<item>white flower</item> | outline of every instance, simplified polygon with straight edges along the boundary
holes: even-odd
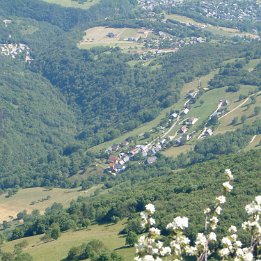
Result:
[[[224,204],[226,201],[226,197],[222,195],[223,196],[220,196],[216,198],[216,202],[219,204]]]
[[[242,246],[242,242],[241,241],[237,241],[236,240],[235,245],[237,248],[241,248]]]
[[[211,222],[217,224],[219,220],[218,219],[217,217],[213,216],[210,220]]]
[[[171,248],[169,247],[163,247],[160,251],[161,256],[166,256],[171,254]]]
[[[219,216],[221,214],[222,208],[218,206],[215,210],[215,211]]]
[[[229,182],[225,182],[224,181],[223,186],[225,190],[225,191],[230,192],[233,188],[232,184],[231,186]]]
[[[160,231],[161,232],[158,228],[155,228],[153,227],[149,229],[149,232],[153,235],[160,235]]]
[[[147,220],[148,218],[148,217],[147,213],[143,212],[140,213],[141,218]]]
[[[225,175],[230,179],[228,180],[233,180],[234,178],[230,169],[226,169],[225,171]]]
[[[151,255],[148,255],[144,256],[145,257],[141,260],[148,261],[154,261],[154,257]]]
[[[196,255],[197,251],[197,247],[191,247],[193,246],[189,247],[191,246],[186,246],[185,248],[186,254],[188,254],[190,256]]]
[[[245,209],[248,214],[251,215],[258,213],[260,213],[261,211],[261,206],[257,204],[254,202],[251,203],[245,206]]]
[[[150,218],[149,217],[148,222],[151,226],[155,225],[156,222],[154,218]]]
[[[186,217],[181,217],[179,216],[175,218],[172,223],[169,223],[166,228],[168,229],[172,229],[174,230],[178,229],[182,229],[182,230],[188,227],[188,218]]]
[[[163,247],[163,242],[159,241],[156,243],[157,248],[160,249]]]
[[[157,248],[152,248],[152,254],[155,255],[159,253],[159,249]]]
[[[216,241],[217,239],[216,234],[213,232],[211,232],[208,237],[210,241]]]
[[[253,255],[252,252],[247,248],[245,248],[243,249],[244,255],[243,254],[244,261],[251,261],[255,259],[253,259]]]
[[[256,203],[260,205],[261,205],[261,195],[257,196],[255,198]]]
[[[207,240],[204,234],[202,233],[198,233],[197,236],[195,244],[198,245],[205,246],[206,242],[207,242]]]
[[[236,227],[232,225],[233,226],[230,226],[229,230],[228,228],[229,233],[236,233],[237,232],[237,228]]]
[[[204,214],[207,214],[211,212],[210,208],[206,208],[205,210],[204,208]]]
[[[153,214],[155,211],[155,206],[152,204],[150,203],[145,206],[146,211],[150,213],[151,214]]]
[[[181,235],[177,237],[177,242],[182,245],[189,245],[190,241],[190,239],[183,235]]]
[[[231,240],[227,237],[222,238],[222,241],[221,241],[223,245],[229,246],[233,245],[232,244]]]
[[[230,237],[235,241],[236,241],[238,236],[236,234],[232,234]]]
[[[228,248],[223,248],[225,249],[221,249],[219,252],[220,256],[223,257],[227,256],[231,253],[230,252]]]
[[[218,221],[219,221],[217,217],[214,216],[211,218],[210,219],[211,224],[210,225],[211,229],[215,230],[217,227]]]

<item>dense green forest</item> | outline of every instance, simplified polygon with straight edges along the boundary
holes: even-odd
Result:
[[[247,61],[243,60],[236,61],[238,62],[225,65],[224,67],[220,68],[219,74],[216,75],[209,83],[212,88],[218,88],[226,86],[237,86],[241,84],[248,85],[254,85],[260,87],[261,87],[261,63],[258,64],[257,67],[253,68],[253,70],[249,71],[243,68]]]

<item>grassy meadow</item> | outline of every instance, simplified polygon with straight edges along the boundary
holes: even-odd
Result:
[[[78,231],[71,231],[64,233],[62,233],[61,237],[56,240],[45,243],[41,240],[41,236],[36,236],[25,238],[29,245],[23,251],[29,253],[32,255],[34,261],[58,261],[62,260],[66,257],[68,252],[72,247],[81,245],[83,243],[88,243],[90,240],[97,239],[102,241],[109,250],[115,250],[124,257],[124,260],[128,261],[133,260],[135,251],[134,248],[125,247],[125,237],[118,235],[119,231],[123,228],[124,224],[122,221],[117,224],[97,225],[90,226],[90,228]],[[14,250],[14,245],[24,240],[25,239],[21,239],[13,241],[6,243],[3,247],[3,251],[10,252]]]
[[[62,203],[65,207],[69,205],[70,202],[80,196],[87,196],[92,195],[98,187],[97,186],[85,191],[81,191],[79,188],[73,189],[66,189],[54,188],[50,190],[45,188],[39,188],[41,187],[23,189],[19,190],[16,194],[8,198],[4,194],[0,196],[0,222],[11,219],[11,217],[16,217],[17,213],[22,212],[20,211],[26,210],[30,213],[32,210],[37,209],[43,212],[47,207],[51,206],[54,202],[58,203]],[[44,201],[48,197],[50,198]]]
[[[42,0],[44,1],[51,4],[55,4],[60,5],[64,7],[77,8],[85,9],[89,9],[92,6],[99,3],[101,1],[99,0],[88,0],[84,3],[81,4],[76,1],[72,0]]]

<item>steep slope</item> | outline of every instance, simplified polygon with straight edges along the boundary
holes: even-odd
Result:
[[[76,129],[75,117],[60,94],[44,78],[25,69],[21,65],[1,57],[0,72],[0,110],[1,114],[0,161],[1,188],[17,185],[25,186],[36,185],[43,185],[43,175],[47,180],[49,175],[54,177],[50,178],[58,185],[57,181],[63,177],[58,173],[60,169],[66,162],[62,164],[59,159],[59,155],[68,142],[72,142]],[[56,162],[52,164],[52,157],[57,157]],[[29,180],[31,174],[34,178]],[[50,164],[47,166],[48,160]]]

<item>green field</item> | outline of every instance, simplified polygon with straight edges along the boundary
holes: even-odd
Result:
[[[256,86],[248,86],[240,85],[240,91],[235,93],[226,92],[226,87],[212,90],[208,91],[200,97],[201,98],[197,101],[188,114],[187,117],[195,117],[199,119],[195,126],[190,128],[190,132],[194,130],[201,124],[208,119],[209,116],[214,112],[218,105],[220,99],[227,99],[230,103],[229,107],[229,111],[233,110],[234,108],[238,108],[221,119],[220,118],[220,123],[214,134],[225,133],[223,132],[235,130],[235,128],[239,128],[244,125],[240,122],[235,126],[231,125],[231,122],[234,117],[240,118],[243,114],[247,116],[246,124],[250,124],[256,120],[256,119],[260,119],[260,115],[255,116],[253,115],[254,107],[261,103],[261,96],[256,97],[256,104],[251,104],[247,110],[246,108],[250,101],[243,105],[247,105],[242,107],[238,106],[245,101],[239,101],[238,98],[240,94],[248,95],[249,91],[252,91],[256,89]],[[180,154],[188,151],[192,148],[192,144],[196,143],[194,138],[187,145],[179,147],[172,147],[164,151],[163,154],[170,157],[176,157]],[[172,136],[180,127],[180,125],[173,129]],[[204,104],[200,105],[199,100],[204,100]]]
[[[109,250],[115,250],[124,257],[124,260],[128,261],[133,260],[135,251],[134,248],[125,247],[125,237],[118,235],[119,231],[123,228],[124,224],[120,222],[115,225],[107,224],[109,225],[93,225],[88,229],[77,231],[73,231],[62,233],[61,237],[57,240],[46,243],[41,242],[41,236],[37,236],[25,238],[29,244],[24,251],[30,253],[33,257],[33,261],[60,261],[66,257],[68,252],[72,247],[81,245],[83,243],[87,243],[93,239],[97,239],[102,241]],[[10,242],[6,243],[3,247],[3,251],[9,252],[13,251],[14,245],[24,240],[25,239],[20,239]]]
[[[62,5],[60,6],[75,8],[88,9],[92,6],[99,3],[101,1],[99,0],[87,0],[85,3],[81,4],[76,1],[70,0],[42,0],[48,3],[53,4]]]
[[[232,131],[236,129],[234,128],[239,128],[243,127],[243,123],[240,120],[240,119],[242,115],[246,115],[247,117],[245,124],[249,124],[248,125],[252,123],[256,120],[261,118],[261,115],[254,115],[254,109],[256,106],[260,106],[261,102],[261,96],[257,96],[256,99],[256,103],[252,104],[249,98],[245,104],[241,105],[243,106],[239,106],[243,101],[235,101],[233,105],[233,106],[230,107],[230,110],[233,110],[233,108],[238,108],[221,119],[220,120],[220,124],[217,129],[217,133],[222,133],[228,131]],[[231,124],[232,120],[236,117],[238,117],[238,122],[235,127]]]
[[[61,203],[65,206],[69,206],[70,201],[80,196],[87,196],[93,194],[98,187],[97,186],[85,191],[78,190],[80,188],[72,189],[66,189],[54,188],[50,190],[43,188],[31,188],[19,190],[14,196],[7,198],[3,195],[0,196],[0,221],[11,219],[8,217],[16,217],[17,213],[21,211],[26,210],[30,213],[33,209],[37,209],[43,211],[48,207],[52,205],[54,202]],[[41,200],[47,197],[47,195],[51,197],[47,200]],[[36,202],[33,205],[32,202]]]
[[[244,36],[248,37],[255,38],[258,36],[250,33],[245,33],[241,32],[237,29],[225,27],[215,26],[209,24],[201,23],[196,21],[191,18],[185,16],[174,14],[169,14],[171,15],[166,15],[166,18],[169,19],[175,20],[181,23],[189,25],[194,25],[212,33],[218,35],[229,37],[240,36]]]
[[[246,64],[244,68],[249,71],[253,71],[251,70],[255,69],[256,66],[260,63],[261,59],[255,59],[251,60],[248,64]]]
[[[85,31],[85,34],[82,40],[78,44],[78,48],[83,49],[88,49],[99,46],[114,47],[118,47],[124,50],[131,49],[141,49],[145,46],[143,44],[133,40],[126,40],[129,38],[146,38],[151,35],[151,31],[143,29],[125,28],[115,28],[109,27],[100,26],[91,28]],[[113,37],[109,37],[108,34],[113,34]]]
[[[162,152],[163,155],[168,157],[172,157],[175,158],[182,153],[184,153],[188,152],[193,149],[193,146],[188,144],[185,144],[185,145],[177,147],[172,147]]]

